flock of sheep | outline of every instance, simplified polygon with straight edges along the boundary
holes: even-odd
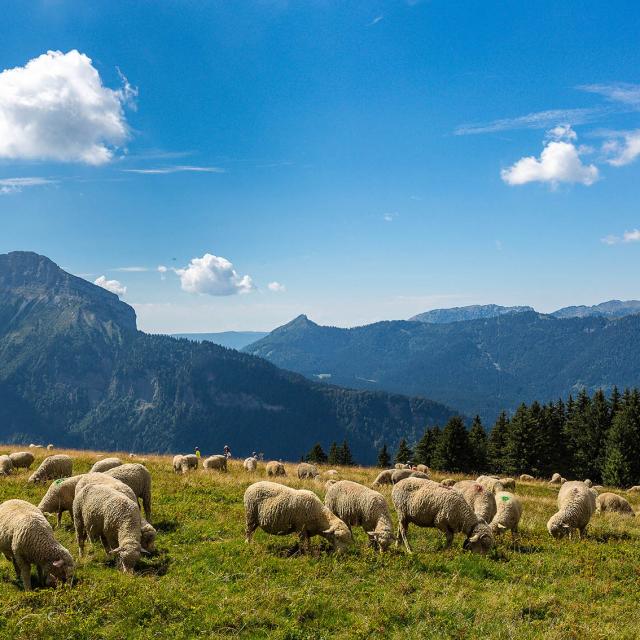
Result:
[[[246,541],[250,542],[256,528],[275,535],[299,534],[301,551],[308,550],[311,537],[318,535],[327,539],[335,550],[342,551],[353,542],[352,529],[359,526],[365,531],[372,546],[381,552],[401,542],[411,554],[407,533],[410,524],[438,529],[444,534],[448,548],[457,532],[466,535],[463,548],[485,555],[493,546],[497,535],[507,530],[516,536],[522,513],[522,502],[515,493],[515,479],[483,475],[474,480],[430,480],[430,470],[423,464],[414,469],[402,464],[381,472],[371,487],[349,480],[339,480],[338,471],[328,470],[321,476],[315,464],[302,463],[297,466],[297,478],[324,481],[325,498],[323,503],[313,491],[293,488],[273,481],[258,481],[247,487],[244,496]],[[31,589],[31,566],[36,565],[39,583],[43,585],[67,581],[74,574],[75,564],[69,551],[57,541],[45,514],[56,514],[58,526],[65,511],[72,519],[81,558],[87,540],[100,541],[106,553],[116,557],[120,570],[131,573],[141,554],[155,551],[156,531],[151,524],[151,474],[142,463],[125,464],[118,458],[101,459],[85,474],[73,475],[73,458],[61,454],[47,456],[29,479],[30,483],[52,482],[39,504],[13,499],[0,504],[0,552],[12,563],[25,589]],[[589,480],[568,482],[555,473],[550,483],[559,485],[558,510],[548,521],[547,528],[552,537],[559,538],[578,530],[582,538],[595,511],[635,515],[626,498],[612,493],[599,493]],[[0,457],[0,476],[10,474],[13,469],[30,468],[35,459],[32,453],[23,451]],[[185,473],[198,468],[200,460],[196,455],[178,455],[173,460],[173,472]],[[218,455],[203,459],[203,469],[227,472],[227,457]],[[387,499],[375,488],[392,484],[391,499],[397,515],[398,527],[395,535]],[[271,478],[286,476],[285,465],[272,460],[265,465],[266,475]],[[250,456],[242,465],[249,474],[257,471],[259,460]],[[532,481],[532,476],[522,475],[520,481]]]

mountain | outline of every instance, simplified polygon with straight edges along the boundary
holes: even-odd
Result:
[[[457,322],[470,320],[491,318],[506,314],[528,312],[534,311],[533,307],[525,306],[516,306],[508,307],[492,304],[486,305],[475,305],[442,309],[437,309],[418,314],[408,320],[435,324]]]
[[[199,342],[206,341],[222,346],[238,350],[268,335],[269,332],[251,331],[241,332],[243,331],[226,331],[228,332],[210,333],[191,333],[173,334],[173,337],[179,338],[183,338]]]
[[[382,322],[350,329],[319,326],[302,315],[244,350],[249,353],[266,358],[278,366],[334,384],[363,389],[376,389],[412,395],[421,395],[458,408],[468,415],[480,414],[485,420],[493,420],[502,409],[513,410],[522,402],[543,401],[565,397],[582,389],[640,386],[640,352],[634,348],[640,341],[640,314],[616,319],[594,317],[561,319],[533,312],[520,312],[484,319],[441,324],[405,321]]]
[[[0,255],[0,442],[52,442],[60,446],[166,452],[189,451],[197,445],[205,452],[217,452],[227,443],[237,455],[257,450],[271,457],[295,460],[318,440],[324,445],[347,438],[358,461],[373,462],[377,448],[384,442],[394,447],[402,435],[411,438],[421,435],[424,425],[446,421],[454,411],[432,401],[389,394],[347,390],[308,381],[305,377],[281,370],[265,360],[212,344],[143,333],[136,329],[135,311],[112,293],[67,273],[45,257],[24,251]]]
[[[553,317],[562,318],[587,317],[596,317],[617,318],[640,313],[640,301],[634,300],[625,301],[611,300],[592,306],[571,306],[560,309],[552,313]]]

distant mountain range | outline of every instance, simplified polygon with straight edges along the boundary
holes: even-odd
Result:
[[[584,317],[596,317],[617,318],[640,313],[640,301],[634,300],[625,301],[611,300],[592,306],[571,306],[560,309],[552,313],[554,317],[561,318]]]
[[[432,401],[379,392],[352,391],[311,382],[302,376],[282,370],[264,360],[213,344],[138,332],[134,310],[115,295],[84,280],[64,272],[48,258],[27,251],[0,255],[0,442],[36,442],[87,448],[166,452],[191,451],[197,444],[203,452],[219,452],[226,443],[239,455],[260,449],[269,457],[296,460],[318,440],[324,445],[347,438],[358,461],[370,464],[382,442],[395,447],[400,437],[416,438],[427,424],[445,422],[455,411]]]
[[[442,323],[407,321],[389,321],[348,329],[318,326],[303,315],[275,330],[268,336],[245,348],[245,352],[263,357],[280,367],[301,373],[310,378],[348,387],[425,396],[459,409],[468,415],[479,414],[486,420],[493,420],[502,409],[513,410],[522,402],[543,401],[567,396],[583,388],[591,391],[601,388],[640,386],[640,352],[635,346],[640,343],[640,315],[625,315],[620,318],[602,317],[601,304],[588,316],[564,318],[527,311],[507,313],[484,319]],[[605,303],[609,313],[623,313],[620,305]]]
[[[239,350],[248,345],[268,335],[270,332],[250,331],[226,331],[228,332],[210,333],[190,333],[172,334],[172,337],[179,338],[183,338],[198,342],[207,341],[225,347]]]

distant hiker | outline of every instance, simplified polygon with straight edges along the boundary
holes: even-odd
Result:
[[[199,447],[195,447],[195,455],[199,458],[201,457],[201,453]]]

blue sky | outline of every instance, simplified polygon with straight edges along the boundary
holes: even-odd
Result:
[[[640,6],[634,2],[577,2],[313,1],[81,3],[50,0],[39,2],[5,2],[0,30],[0,196],[0,252],[21,249],[45,253],[65,269],[119,291],[136,308],[141,329],[165,332],[270,329],[303,312],[320,323],[346,326],[406,317],[431,308],[476,303],[529,304],[543,311],[567,305],[640,297],[636,276],[640,262],[638,179],[640,163]]]

